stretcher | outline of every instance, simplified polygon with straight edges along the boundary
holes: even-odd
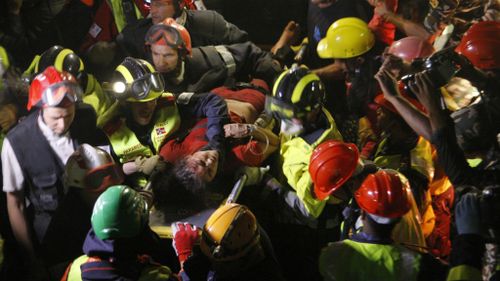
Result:
[[[158,215],[153,208],[150,213],[150,226],[153,231],[158,234],[160,238],[165,239],[173,239],[173,232],[170,224],[174,222],[158,222],[158,219],[154,216]],[[202,229],[208,219],[216,209],[214,208],[209,208],[193,215],[184,218],[176,219],[175,221],[187,222],[198,227]],[[236,203],[247,180],[247,174],[242,174],[238,179],[234,185],[230,193],[226,199],[222,203],[222,205],[232,203]],[[147,188],[150,186],[146,186],[146,190]]]

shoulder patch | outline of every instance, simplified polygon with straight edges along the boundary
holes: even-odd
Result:
[[[94,22],[90,28],[88,33],[94,38],[95,38],[99,35],[102,30],[102,28],[98,25],[95,23]]]

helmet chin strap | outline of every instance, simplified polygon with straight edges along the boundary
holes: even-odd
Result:
[[[175,70],[170,73],[165,74],[165,78],[176,85],[178,85],[183,82],[184,78],[185,70],[185,62],[179,55],[177,66]]]

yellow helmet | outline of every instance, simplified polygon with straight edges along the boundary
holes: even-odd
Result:
[[[210,217],[204,227],[200,246],[203,253],[212,260],[218,262],[223,261],[233,261],[245,256],[255,249],[260,247],[260,236],[256,219],[252,212],[245,206],[232,203],[223,206],[216,210]]]
[[[375,36],[364,21],[358,18],[352,17],[347,17],[335,21],[329,28],[325,37],[318,43],[317,51],[320,58],[347,59],[359,56],[369,51],[375,45]]]
[[[113,82],[105,87],[112,91],[116,98],[132,102],[147,102],[158,98],[163,94],[164,88],[164,83],[161,74],[155,71],[154,67],[147,61],[130,57],[127,57],[115,70],[113,77]]]

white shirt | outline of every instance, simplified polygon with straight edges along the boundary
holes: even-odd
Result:
[[[3,192],[13,192],[22,190],[25,180],[24,176],[17,158],[13,150],[8,138],[6,138],[3,143],[1,154],[3,181]],[[62,135],[55,134],[43,121],[41,114],[37,121],[42,133],[48,141],[50,146],[62,163],[65,164],[74,151],[74,146],[73,141],[70,136],[69,131]],[[30,141],[36,141],[35,139]]]

